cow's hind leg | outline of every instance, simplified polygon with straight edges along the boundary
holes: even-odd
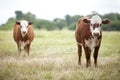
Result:
[[[97,66],[97,59],[98,55],[99,47],[95,47],[95,50],[93,55],[94,57],[94,62],[96,68]]]
[[[81,65],[81,61],[82,51],[82,46],[78,44],[78,64]]]
[[[92,66],[91,65],[91,60],[90,55],[91,57],[91,51],[88,47],[84,47],[86,59],[86,67]]]

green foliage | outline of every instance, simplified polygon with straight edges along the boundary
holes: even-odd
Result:
[[[111,20],[112,21],[118,21],[116,20],[120,21],[120,14],[116,13],[109,13],[104,15],[103,14],[103,18],[107,18]]]
[[[103,30],[108,31],[120,31],[120,21],[116,20],[118,21],[111,21],[111,23],[107,25],[103,25],[102,28]]]
[[[27,12],[26,14],[21,11],[15,11],[16,16],[16,20],[24,20],[33,21],[33,23],[36,19],[36,16],[30,12]]]
[[[54,30],[55,28],[55,24],[53,22],[46,20],[41,20],[39,19],[35,21],[34,26],[39,29],[41,29]]]
[[[76,28],[76,23],[75,22],[71,24],[68,28],[70,30],[75,30]]]
[[[68,25],[68,29],[71,30],[75,30],[76,29],[76,25],[77,21],[83,16],[77,15],[71,17],[71,23],[69,27]]]
[[[16,20],[21,20],[23,16],[23,15],[22,11],[15,11],[16,16]]]
[[[116,13],[108,13],[110,14],[106,14],[101,17],[106,18],[108,18],[110,20],[110,24],[104,25],[103,25],[102,29],[106,31],[120,31],[120,14]]]
[[[70,15],[66,15],[65,17],[67,25],[68,26],[70,26],[71,22],[71,16]]]
[[[61,30],[65,28],[69,29],[70,30],[75,30],[76,24],[75,26],[76,22],[83,16],[80,15],[70,16],[68,13],[65,17],[65,19],[56,18],[52,21],[41,19],[36,18],[36,16],[30,12],[24,13],[21,11],[15,11],[16,17],[14,18],[9,18],[7,22],[4,24],[0,25],[0,29],[3,30],[7,30],[12,29],[13,25],[14,27],[15,21],[16,21],[24,19],[25,20],[32,21],[34,25],[35,28],[39,29],[54,30]],[[106,25],[103,25],[102,29],[104,30],[111,31],[120,31],[120,26],[119,28],[120,24],[120,14],[118,13],[110,13],[103,15],[101,15],[95,11],[91,11],[93,12],[87,16],[91,16],[90,17],[97,14],[98,15],[100,15],[104,20],[104,18],[108,18],[109,19],[111,23]]]
[[[9,18],[7,22],[8,23],[3,24],[0,26],[0,30],[9,30],[13,29],[15,22],[15,18]]]
[[[25,14],[24,13],[22,19],[29,20],[27,21],[32,21],[34,24],[35,19],[36,21],[36,16],[33,14],[29,12]]]
[[[65,20],[63,19],[56,18],[55,20],[54,18],[54,21],[56,29],[60,30],[64,28],[62,27],[65,27],[67,24]]]

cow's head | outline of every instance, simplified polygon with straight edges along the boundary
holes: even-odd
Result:
[[[103,20],[97,15],[93,16],[91,17],[93,18],[87,19],[83,19],[83,22],[91,24],[90,25],[90,30],[92,34],[92,36],[99,36],[101,31],[101,25],[103,24],[107,24],[111,22],[107,19],[103,19]]]
[[[22,36],[23,37],[27,34],[29,25],[32,25],[32,22],[29,22],[25,20],[20,20],[22,21],[17,21],[16,24],[21,26],[20,27],[20,28]]]

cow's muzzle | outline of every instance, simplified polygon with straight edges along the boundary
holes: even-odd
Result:
[[[24,34],[26,34],[26,31],[21,32]]]
[[[93,33],[94,36],[99,36],[99,33]]]

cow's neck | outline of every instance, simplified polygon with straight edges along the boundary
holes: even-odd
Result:
[[[23,38],[21,35],[21,40],[22,42],[26,42],[28,39],[27,33]]]
[[[92,36],[88,37],[90,38],[84,39],[85,45],[85,47],[89,47],[91,51],[97,46],[101,44],[100,43],[101,39],[100,38],[96,36],[97,37]]]

